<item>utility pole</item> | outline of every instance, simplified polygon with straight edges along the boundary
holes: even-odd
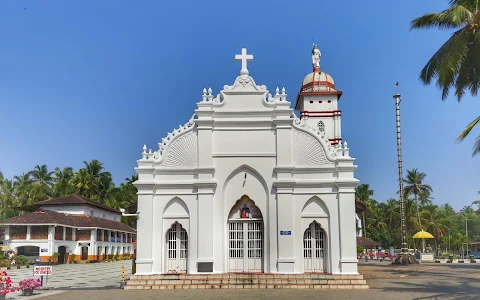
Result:
[[[468,220],[467,216],[465,216],[465,225],[466,235],[467,241],[466,241],[467,248],[466,250],[468,256],[468,222],[469,218]]]

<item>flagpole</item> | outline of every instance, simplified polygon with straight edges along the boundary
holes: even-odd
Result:
[[[395,260],[394,264],[404,264],[415,263],[416,261],[415,257],[411,255],[408,251],[406,232],[405,208],[403,178],[403,163],[401,133],[400,110],[400,105],[402,98],[398,91],[399,82],[395,83],[396,93],[392,96],[395,100],[396,114],[396,130],[397,152],[398,174],[400,209],[401,231],[401,237],[402,247],[400,252]]]

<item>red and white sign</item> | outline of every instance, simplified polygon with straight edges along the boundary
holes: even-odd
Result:
[[[52,275],[53,271],[53,266],[34,266],[34,276],[45,276]]]

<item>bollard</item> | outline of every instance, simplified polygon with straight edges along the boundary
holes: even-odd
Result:
[[[122,278],[121,287],[124,287],[125,285],[125,269],[123,265],[122,266]]]

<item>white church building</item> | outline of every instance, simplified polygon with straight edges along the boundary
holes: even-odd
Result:
[[[354,176],[355,165],[346,142],[342,142],[339,102],[342,92],[337,89],[332,77],[320,69],[320,52],[315,45],[312,54],[313,71],[305,76],[294,107],[300,112],[300,119],[296,116],[284,89],[270,93],[266,86],[257,84],[249,74],[246,63],[254,59],[245,49],[235,57],[242,65],[240,73],[232,85],[226,85],[215,97],[211,89],[205,90],[191,119],[184,125],[167,134],[155,152],[145,147],[136,169],[140,179],[135,183],[138,190],[138,206],[136,275],[176,273],[306,273],[357,274],[355,195],[355,187],[359,181]]]

